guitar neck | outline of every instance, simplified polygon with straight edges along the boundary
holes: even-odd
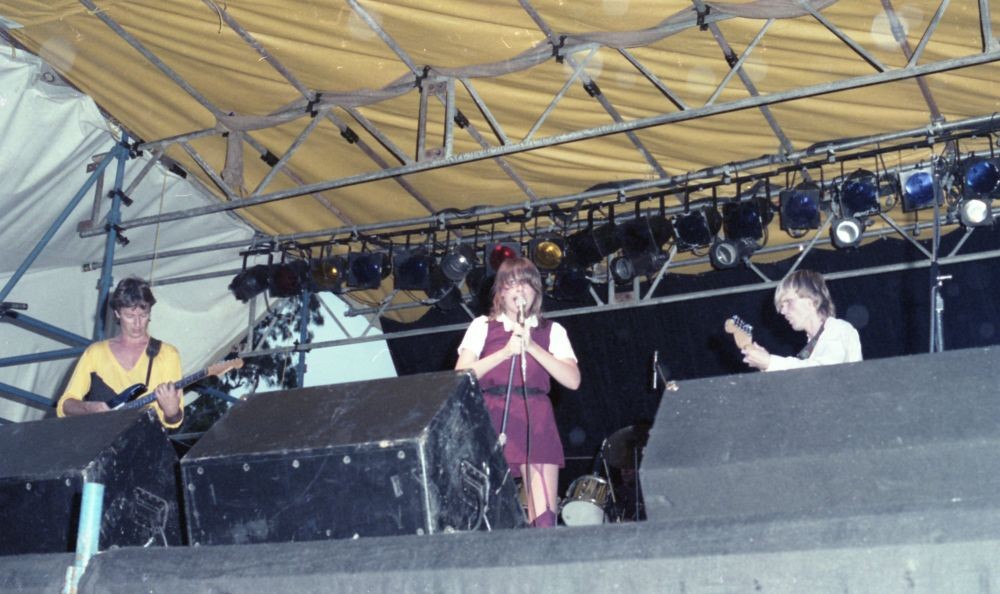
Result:
[[[121,405],[119,408],[124,410],[131,409],[140,408],[153,402],[156,399],[155,390],[146,395]],[[208,374],[208,369],[203,369],[182,378],[174,384],[178,389],[182,389],[205,378]]]

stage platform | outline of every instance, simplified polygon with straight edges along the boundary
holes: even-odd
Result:
[[[994,372],[1000,351],[988,348],[888,359],[775,374],[746,374],[682,382],[665,394],[640,467],[649,521],[543,529],[515,528],[288,542],[113,548],[95,555],[78,585],[80,593],[400,593],[513,593],[646,592],[686,594],[745,592],[827,594],[885,593],[988,594],[1000,591],[1000,382]],[[0,592],[61,593],[72,553],[0,556]]]
[[[947,511],[812,520],[742,523],[641,522],[587,527],[562,527],[548,530],[514,529],[483,533],[462,533],[272,544],[158,548],[126,548],[102,552],[93,558],[79,586],[80,594],[360,593],[526,593],[633,592],[675,594],[758,592],[787,594],[990,593],[1000,589],[1000,511],[993,509],[958,509]],[[0,592],[60,593],[65,569],[74,560],[71,554],[0,557]]]

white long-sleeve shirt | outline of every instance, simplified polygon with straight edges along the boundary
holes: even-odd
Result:
[[[804,359],[771,355],[770,363],[766,371],[776,371],[799,368],[861,361],[863,357],[859,334],[849,322],[831,317],[826,320],[822,331],[809,357]]]

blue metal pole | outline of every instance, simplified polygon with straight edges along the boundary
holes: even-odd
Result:
[[[105,159],[100,162],[95,170],[43,235],[31,252],[25,259],[0,291],[0,301],[4,301],[14,287],[52,239],[57,231],[64,223],[69,216],[106,168],[113,157],[118,155],[124,149],[117,144]]]
[[[97,310],[95,318],[95,328],[93,334],[95,341],[104,339],[107,313],[106,300],[109,293],[113,278],[113,263],[116,243],[118,238],[116,227],[120,222],[120,212],[123,183],[126,163],[129,156],[128,145],[129,135],[122,131],[122,138],[118,146],[121,150],[115,155],[117,162],[116,174],[112,192],[112,203],[107,216],[107,231],[101,277],[99,283],[99,289]]]
[[[105,488],[103,484],[94,482],[85,482],[83,488],[79,523],[78,527],[75,559],[74,564],[67,572],[67,578],[63,593],[68,594],[76,593],[79,582],[91,558],[99,550],[99,545],[104,493]]]
[[[20,326],[36,331],[41,334],[46,334],[51,336],[68,344],[73,344],[84,347],[90,345],[92,340],[49,324],[20,312],[8,312],[6,316]]]
[[[311,299],[311,292],[306,288],[302,293],[301,298],[299,344],[306,344],[309,342],[308,329],[310,318],[310,313],[309,306]],[[296,366],[296,370],[299,388],[304,386],[304,375],[306,371],[306,365],[305,360],[307,351],[300,351],[298,357],[298,362]]]
[[[81,355],[86,347],[74,347],[65,349],[55,350],[39,353],[0,358],[0,367],[5,367],[56,360],[71,358]]]
[[[47,408],[52,408],[58,403],[52,399],[41,396],[4,383],[0,383],[0,397],[3,397],[3,393],[10,394]]]

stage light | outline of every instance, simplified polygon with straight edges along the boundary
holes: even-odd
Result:
[[[713,267],[718,270],[722,270],[734,268],[742,262],[753,255],[757,247],[756,243],[753,239],[745,238],[740,239],[717,239],[712,245],[709,252],[710,262]]]
[[[400,249],[394,250],[392,271],[394,289],[401,290],[412,290],[429,291],[431,284],[431,271],[434,261],[433,257],[428,254],[424,248],[417,248],[412,250]]]
[[[641,215],[637,213],[636,217],[618,226],[619,242],[621,246],[622,256],[629,260],[633,277],[647,275],[658,270],[664,259],[661,246],[674,234],[672,224],[665,217],[657,215]]]
[[[594,228],[591,217],[589,218],[587,227],[569,236],[566,241],[566,255],[573,263],[582,268],[586,269],[603,260],[608,256],[621,248],[615,224],[610,221]]]
[[[545,236],[533,240],[530,245],[529,251],[532,260],[540,270],[550,271],[555,270],[561,266],[564,260],[565,252],[565,240],[556,236]]]
[[[759,240],[763,239],[765,228],[773,216],[770,210],[769,203],[763,199],[724,203],[722,207],[723,228],[727,239],[734,240]]]
[[[247,302],[263,292],[268,288],[270,278],[269,267],[266,265],[256,265],[244,270],[235,276],[229,285],[229,289],[237,299],[243,302]]]
[[[335,293],[342,293],[347,273],[347,260],[341,256],[329,256],[324,258],[313,260],[310,264],[311,287],[314,292],[327,291]]]
[[[779,215],[780,227],[783,231],[796,230],[815,229],[820,226],[821,212],[821,191],[816,184],[806,182],[798,185],[793,189],[782,190],[779,194],[779,202],[780,206]]]
[[[627,257],[623,256],[617,256],[612,259],[609,266],[611,274],[616,284],[623,285],[631,283],[636,276],[636,272],[631,260]]]
[[[850,174],[838,188],[838,194],[842,216],[847,217],[862,218],[878,214],[881,210],[878,198],[878,184],[877,177],[870,171],[860,169]]]
[[[270,265],[269,295],[273,298],[295,297],[302,294],[307,285],[308,265],[305,260],[291,260],[291,261]]]
[[[866,227],[868,218],[881,212],[881,206],[879,202],[879,189],[877,176],[868,170],[860,169],[851,173],[837,188],[838,213],[832,223],[830,230],[831,241],[835,247],[842,249],[856,247],[860,242]]]
[[[676,239],[677,250],[688,250],[709,246],[721,227],[721,218],[714,208],[704,207],[700,209],[679,215],[673,219],[673,227]]]
[[[444,276],[451,281],[457,283],[462,281],[476,265],[475,249],[472,245],[466,244],[461,244],[451,248],[441,259],[440,268]]]
[[[387,253],[381,252],[353,252],[348,255],[347,284],[350,288],[363,289],[375,289],[379,287],[383,278],[388,275],[389,270]]]
[[[987,226],[993,223],[991,203],[988,199],[980,198],[964,198],[960,200],[957,208],[959,217],[962,224],[966,227],[970,227]]]
[[[570,267],[556,273],[553,288],[553,297],[561,300],[578,301],[582,301],[590,298],[590,290],[591,282],[584,270],[574,267]]]
[[[834,246],[841,249],[855,247],[860,243],[865,227],[864,220],[853,217],[840,217],[835,220],[832,225],[830,231],[831,240]]]
[[[1000,159],[993,158],[989,159],[978,157],[973,157],[961,162],[960,178],[962,185],[962,196],[969,199],[974,198],[992,199],[997,197],[1000,192]]]
[[[961,195],[957,208],[958,214],[961,222],[965,227],[990,226],[993,222],[991,201],[998,196],[1000,189],[1000,159],[987,159],[979,157],[972,157],[962,162],[960,167]]]
[[[902,197],[902,209],[907,212],[930,208],[940,201],[938,183],[933,167],[925,166],[903,173],[899,174],[899,185]]]
[[[502,242],[491,245],[487,245],[485,261],[488,263],[488,273],[493,275],[505,259],[520,257],[521,253],[520,247],[518,244],[510,242]]]

